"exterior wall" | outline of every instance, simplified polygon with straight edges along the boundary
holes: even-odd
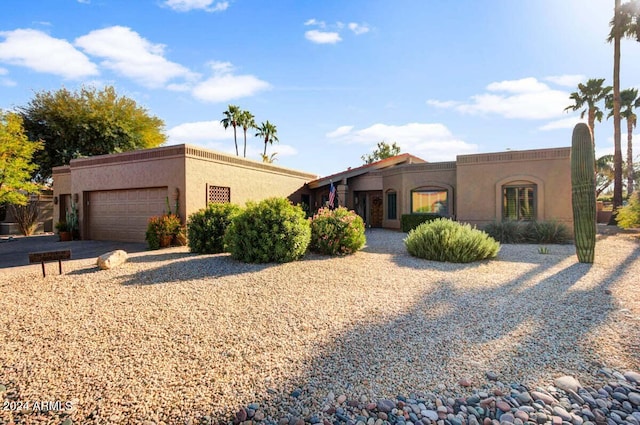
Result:
[[[411,192],[416,189],[423,188],[440,188],[448,190],[449,212],[450,216],[455,216],[456,206],[454,201],[456,180],[456,166],[455,162],[442,162],[438,163],[428,163],[404,165],[383,172],[383,181],[384,211],[383,227],[387,228],[398,229],[402,226],[400,221],[402,214],[411,214]],[[387,213],[388,209],[387,200],[387,194],[392,191],[396,191],[397,201],[397,219],[393,220],[387,219]]]
[[[54,199],[53,218],[54,224],[62,219],[65,215],[65,203],[61,202],[62,196],[70,197],[71,193],[71,171],[70,166],[66,166],[54,167],[52,171],[53,179],[53,195]]]
[[[242,206],[248,201],[257,201],[271,197],[287,197],[294,203],[300,203],[302,194],[312,193],[304,188],[306,183],[317,178],[315,175],[233,156],[205,150],[191,146],[184,146],[186,162],[185,167],[185,177],[186,183],[185,202],[187,215],[206,207],[207,201],[206,185],[226,187],[230,188],[231,202]]]
[[[537,185],[536,200],[536,220],[554,220],[564,223],[571,229],[573,220],[571,202],[570,148],[556,148],[536,150],[457,156],[457,189],[456,200],[458,221],[467,222],[481,227],[496,220],[502,221],[502,185],[522,183]]]

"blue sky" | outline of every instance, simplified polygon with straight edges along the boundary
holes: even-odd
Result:
[[[611,85],[613,47],[606,42],[614,0],[400,0],[395,2],[371,0],[4,0],[0,31],[0,108],[7,110],[27,104],[35,92],[88,85],[113,85],[118,93],[132,98],[164,121],[170,144],[188,143],[233,153],[233,130],[224,130],[219,122],[229,103],[251,111],[259,122],[268,120],[276,125],[280,142],[267,150],[278,154],[276,164],[322,175],[361,165],[361,155],[371,152],[379,141],[397,142],[403,150],[431,162],[455,159],[456,154],[567,146],[579,114],[563,112],[578,82],[591,78],[606,78]],[[623,41],[621,87],[640,87],[640,42]],[[612,120],[596,125],[597,156],[612,152]],[[263,142],[249,134],[247,157],[259,160]]]

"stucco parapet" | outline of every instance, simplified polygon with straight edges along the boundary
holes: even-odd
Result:
[[[522,161],[546,160],[557,159],[569,159],[571,147],[564,147],[562,148],[538,149],[534,150],[516,151],[510,151],[494,153],[462,155],[457,156],[457,165],[471,165],[483,163],[509,162]]]
[[[83,158],[71,159],[70,164],[71,168],[92,167],[102,165],[146,161],[163,158],[177,157],[184,156],[185,152],[185,145],[177,145],[164,147],[138,150]]]
[[[69,174],[71,173],[71,169],[69,165],[64,165],[66,166],[62,166],[54,167],[52,169],[52,174],[55,175],[60,175]]]
[[[401,165],[393,168],[381,171],[381,174],[386,177],[398,174],[417,172],[440,171],[446,170],[455,171],[456,169],[456,161],[447,161],[445,162],[423,163]]]
[[[219,152],[203,149],[195,146],[187,145],[181,145],[185,147],[185,156],[187,157],[199,159],[211,162],[225,163],[246,168],[278,174],[298,177],[310,180],[318,179],[317,175],[288,168],[265,163],[226,154]]]

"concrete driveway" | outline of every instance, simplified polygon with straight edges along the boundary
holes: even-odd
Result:
[[[80,241],[59,242],[58,235],[48,234],[25,237],[21,236],[10,237],[6,236],[0,237],[0,269],[29,265],[28,257],[28,253],[32,252],[62,250],[71,249],[71,260],[95,258],[107,252],[119,249],[124,249],[128,253],[145,251],[147,249],[146,244],[125,242],[84,240]]]

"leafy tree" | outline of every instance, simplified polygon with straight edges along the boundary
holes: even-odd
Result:
[[[610,86],[603,87],[605,79],[589,79],[586,84],[578,83],[578,91],[570,94],[570,99],[575,103],[565,108],[565,111],[572,110],[577,111],[582,109],[580,117],[583,119],[586,113],[588,117],[588,124],[594,134],[595,121],[601,122],[603,117],[603,111],[598,107],[598,103],[605,99],[612,89]]]
[[[614,140],[614,165],[615,169],[614,184],[613,205],[614,211],[622,205],[622,164],[621,141],[621,106],[620,83],[621,47],[621,39],[624,37],[635,37],[638,42],[640,42],[640,0],[633,0],[622,5],[620,0],[614,0],[614,16],[610,23],[611,30],[607,41],[614,43],[613,93]],[[615,224],[616,218],[616,214],[612,214],[610,224]]]
[[[42,142],[29,141],[24,131],[22,119],[18,114],[10,112],[6,113],[0,110],[0,204],[8,203],[22,205],[26,205],[28,200],[27,193],[33,193],[38,191],[38,186],[30,181],[31,173],[38,167],[31,162],[36,152],[42,149]]]
[[[390,145],[384,141],[378,143],[376,148],[372,154],[363,155],[361,158],[365,164],[370,164],[376,161],[384,159],[398,155],[402,149],[394,142]]]
[[[52,167],[67,164],[71,159],[79,157],[106,154],[159,146],[165,142],[166,136],[162,131],[165,123],[160,119],[150,115],[146,109],[137,105],[135,101],[129,98],[117,95],[113,87],[106,87],[100,91],[93,88],[82,87],[79,91],[72,92],[64,88],[54,92],[44,91],[36,93],[34,98],[24,107],[19,107],[18,111],[23,118],[25,131],[29,139],[33,141],[40,140],[44,141],[44,149],[36,154],[34,161],[38,166],[33,177],[39,180],[50,179]]]
[[[248,111],[242,110],[239,114],[237,120],[237,125],[243,128],[244,136],[244,156],[246,159],[247,135],[247,130],[250,128],[255,128],[256,124],[254,119],[254,115]]]
[[[242,111],[238,106],[234,105],[228,105],[228,109],[222,113],[225,117],[220,121],[225,129],[226,130],[230,126],[232,126],[234,131],[234,141],[235,145],[236,155],[239,156],[236,129],[238,125],[238,119]]]
[[[266,122],[262,122],[259,126],[255,128],[259,131],[255,135],[255,137],[261,137],[264,141],[264,150],[262,155],[263,161],[266,156],[267,145],[272,144],[279,141],[277,135],[277,131],[276,126],[271,123],[267,120]]]
[[[629,194],[633,193],[634,187],[633,149],[633,131],[637,123],[637,116],[634,111],[635,108],[640,108],[640,99],[638,96],[638,90],[634,88],[631,88],[620,91],[620,108],[621,106],[620,116],[626,120],[627,126],[627,165],[626,169],[627,183],[627,193]],[[612,109],[607,118],[613,117],[613,100],[612,96],[607,96],[607,108]]]
[[[598,196],[608,189],[613,182],[614,178],[613,155],[605,155],[596,159],[596,196]]]

